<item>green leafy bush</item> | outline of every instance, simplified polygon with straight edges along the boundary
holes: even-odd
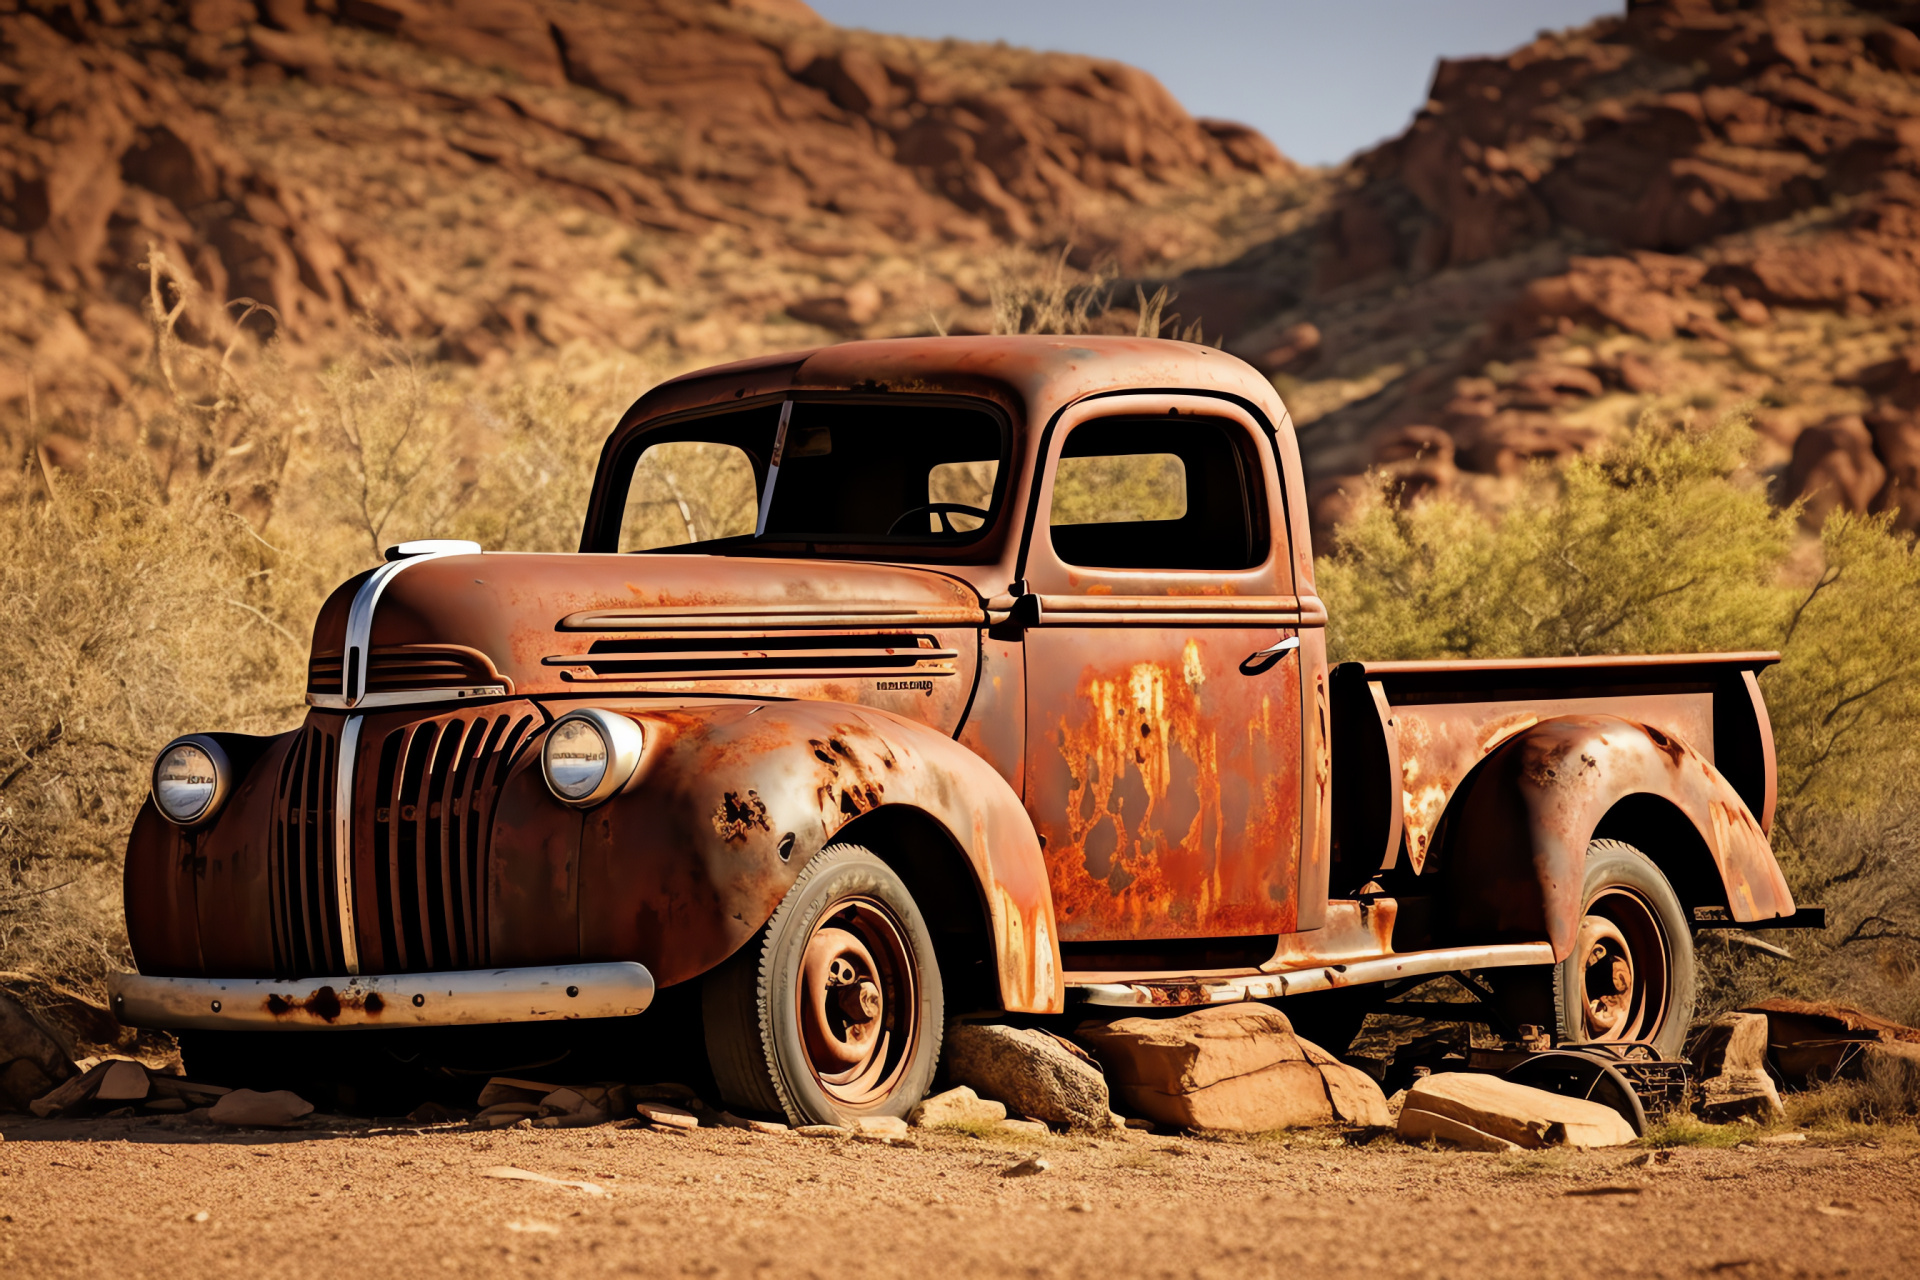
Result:
[[[1828,934],[1790,938],[1802,961],[1707,950],[1710,998],[1725,1004],[1786,989],[1809,995],[1850,994],[1904,1017],[1920,1011],[1920,984],[1912,984],[1920,941],[1920,809],[1904,800],[1920,756],[1920,556],[1886,516],[1833,515],[1815,539],[1799,531],[1798,510],[1773,507],[1751,465],[1752,433],[1738,418],[1703,429],[1648,423],[1595,454],[1532,476],[1510,508],[1496,514],[1446,496],[1403,506],[1386,478],[1343,529],[1316,571],[1331,617],[1329,643],[1334,660],[1556,656],[1777,649],[1782,660],[1760,677],[1776,737],[1780,785],[1774,844],[1798,898],[1838,908]]]

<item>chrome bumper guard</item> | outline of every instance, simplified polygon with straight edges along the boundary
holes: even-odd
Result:
[[[154,977],[131,973],[114,974],[109,980],[111,1008],[118,1020],[128,1026],[174,1030],[309,1030],[454,1026],[594,1019],[638,1015],[650,1005],[656,989],[653,977],[643,964],[622,962],[488,970],[307,978],[298,980]]]

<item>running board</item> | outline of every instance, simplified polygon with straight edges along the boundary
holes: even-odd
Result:
[[[1392,981],[1403,978],[1491,968],[1554,964],[1552,944],[1536,942],[1449,948],[1384,956],[1276,973],[1263,973],[1227,978],[1158,980],[1122,983],[1067,983],[1089,1005],[1151,1007],[1215,1004],[1274,999],[1313,992]]]

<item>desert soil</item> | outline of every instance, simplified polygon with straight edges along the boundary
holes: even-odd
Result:
[[[1633,1150],[1480,1156],[1310,1134],[1288,1141],[1219,1142],[1159,1136],[1026,1138],[916,1132],[912,1147],[721,1129],[684,1133],[614,1128],[481,1133],[460,1125],[423,1129],[321,1118],[322,1128],[290,1133],[228,1131],[173,1118],[7,1122],[0,1150],[0,1275],[500,1275],[547,1271],[564,1274],[875,1276],[995,1275],[1050,1276],[1737,1276],[1909,1275],[1920,1246],[1920,1144],[1681,1149],[1663,1161]],[[499,1165],[593,1185],[587,1189],[487,1176]],[[1004,1170],[1037,1155],[1051,1166],[1035,1176],[1005,1177]]]

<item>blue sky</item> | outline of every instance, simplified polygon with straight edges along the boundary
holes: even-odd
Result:
[[[835,24],[916,36],[992,41],[1114,58],[1153,72],[1196,115],[1234,119],[1257,127],[1293,159],[1312,164],[1333,163],[1402,129],[1424,100],[1436,58],[1504,53],[1545,30],[1577,25],[1625,7],[1617,0],[1226,0],[809,0],[813,8]]]

